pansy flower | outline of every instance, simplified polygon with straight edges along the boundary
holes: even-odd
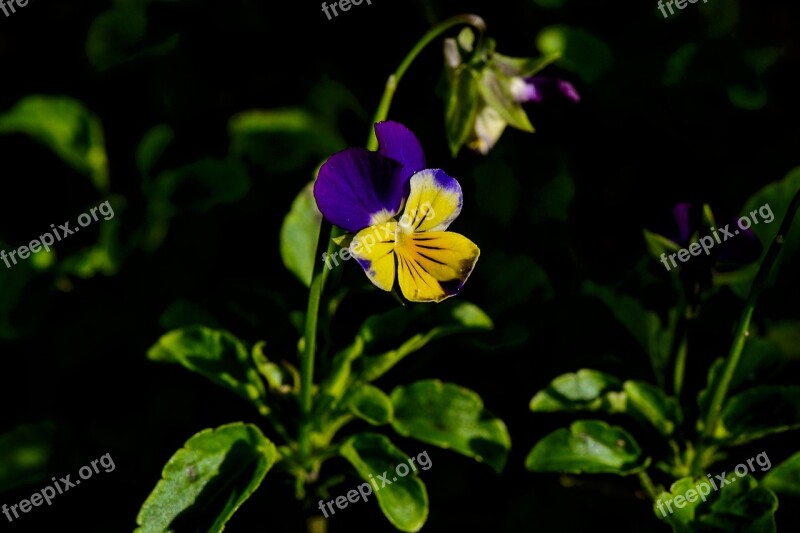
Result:
[[[354,234],[349,249],[374,285],[385,291],[391,291],[396,281],[405,299],[414,302],[438,302],[458,293],[471,273],[480,253],[479,248],[466,237],[446,230],[459,214],[462,206],[462,191],[458,182],[441,170],[426,168],[424,154],[418,140],[411,131],[399,123],[389,121],[376,124],[375,129],[380,148],[377,153],[358,148],[349,148],[330,157],[321,167],[313,192],[320,211],[329,222]]]

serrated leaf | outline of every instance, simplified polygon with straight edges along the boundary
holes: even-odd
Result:
[[[223,531],[228,520],[259,486],[266,474],[279,457],[273,443],[266,439],[256,425],[233,423],[216,428],[203,430],[189,439],[181,450],[175,453],[163,469],[162,478],[143,505],[137,517],[138,533],[161,533],[165,531],[203,531],[216,532]]]
[[[452,450],[486,463],[499,472],[503,469],[511,444],[505,424],[483,407],[483,402],[479,395],[469,389],[436,380],[425,380],[406,386],[397,387],[390,393],[394,407],[394,419],[391,424],[399,434]]]

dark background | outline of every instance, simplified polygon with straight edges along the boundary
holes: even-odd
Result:
[[[652,1],[597,2],[570,0],[552,9],[530,0],[494,2],[373,0],[327,21],[318,2],[202,1],[152,2],[144,44],[155,45],[176,34],[180,37],[173,50],[99,70],[88,62],[84,43],[93,19],[111,3],[34,0],[10,17],[0,17],[0,111],[29,94],[67,95],[81,101],[102,120],[110,164],[111,192],[125,200],[121,235],[135,235],[148,205],[134,163],[135,145],[152,126],[168,123],[176,135],[160,166],[176,167],[204,157],[226,157],[230,116],[245,109],[311,105],[322,115],[338,89],[355,97],[338,106],[337,124],[348,145],[362,145],[386,78],[420,36],[436,21],[464,11],[482,15],[503,54],[537,55],[536,34],[551,23],[582,28],[606,45],[611,56],[587,52],[586,62],[600,71],[589,80],[574,69],[554,67],[549,71],[572,81],[584,99],[577,106],[562,101],[530,108],[536,135],[509,130],[488,158],[464,152],[454,161],[448,152],[443,125],[440,42],[424,53],[401,84],[390,117],[408,125],[421,138],[430,166],[446,168],[465,190],[464,213],[452,227],[482,246],[481,262],[461,295],[491,313],[497,330],[478,338],[440,341],[409,358],[381,384],[386,391],[396,384],[434,376],[479,391],[487,407],[508,424],[513,448],[502,476],[466,458],[414,441],[395,440],[409,454],[427,449],[434,466],[421,474],[430,494],[431,512],[425,530],[582,531],[605,525],[621,531],[662,531],[635,480],[610,477],[563,478],[525,472],[523,459],[536,440],[567,421],[566,417],[534,415],[527,408],[531,396],[558,374],[587,366],[649,380],[647,359],[602,305],[578,293],[584,279],[626,287],[645,252],[641,228],[663,226],[677,201],[709,202],[722,212],[735,214],[754,191],[782,177],[798,163],[798,3],[715,0],[691,6],[665,21]],[[10,525],[0,516],[0,530],[39,531],[71,526],[87,531],[128,531],[167,459],[196,431],[236,420],[259,422],[257,413],[233,395],[180,368],[148,362],[144,353],[165,331],[164,311],[179,300],[201,307],[223,327],[252,342],[263,339],[291,360],[296,341],[287,313],[305,308],[306,289],[282,267],[277,232],[292,200],[311,176],[318,159],[281,173],[250,164],[251,188],[245,199],[201,213],[187,212],[174,217],[164,244],[151,253],[131,244],[116,276],[64,280],[44,273],[32,279],[11,314],[15,337],[0,342],[0,434],[26,423],[52,421],[55,430],[43,478],[0,494],[0,503],[12,504],[108,452],[117,470],[96,476]],[[45,148],[21,135],[0,136],[0,235],[6,243],[25,243],[51,224],[71,219],[102,200],[88,182]],[[229,523],[228,531],[299,531],[305,510],[293,500],[290,479],[274,472]],[[724,290],[708,311],[688,368],[690,385],[703,385],[707,363],[726,352],[742,302]],[[796,270],[786,269],[758,308],[763,317],[798,318]],[[331,531],[392,530],[372,501],[340,511],[329,523]],[[550,216],[542,191],[561,174],[567,174],[576,191],[564,217]],[[656,282],[637,296],[662,313],[674,299],[659,264],[648,266]],[[731,466],[766,449],[774,465],[791,453],[793,435],[738,449]],[[389,309],[395,304],[388,296],[370,291],[338,325],[348,337],[367,309]],[[668,84],[670,57],[687,42],[699,45],[694,61]],[[765,93],[767,100],[747,110],[728,97],[731,85]],[[781,498],[778,527],[789,532],[800,523],[795,500]],[[750,50],[779,49],[779,60],[760,73],[748,61]],[[92,229],[63,243],[61,254],[93,243]],[[364,275],[348,263],[345,281],[366,287]],[[344,461],[330,461],[322,475],[343,471]],[[532,281],[532,268],[541,268],[549,282]],[[643,444],[658,445],[654,435],[636,434]],[[796,361],[782,380],[797,382]],[[358,483],[352,476],[340,487],[347,491]],[[318,88],[322,79],[339,83]]]

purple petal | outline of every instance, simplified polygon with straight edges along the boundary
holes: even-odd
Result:
[[[375,124],[375,132],[380,146],[379,153],[400,163],[403,167],[401,173],[402,177],[408,180],[413,174],[426,168],[424,152],[419,141],[411,131],[399,122],[385,121]]]
[[[736,219],[735,219],[725,228],[732,232],[739,232],[734,234],[734,238],[725,240],[720,247],[718,261],[721,271],[726,267],[737,267],[750,264],[757,260],[763,251],[763,247],[758,237],[749,229],[741,229],[736,222]]]
[[[544,81],[540,78],[512,78],[510,85],[510,89],[515,100],[520,103],[535,102],[541,102],[543,99],[542,86]]]
[[[673,215],[677,224],[678,234],[677,242],[682,246],[686,246],[689,244],[689,240],[695,228],[692,219],[692,204],[686,203],[678,203],[673,209]]]
[[[403,166],[399,163],[380,154],[359,148],[349,148],[330,157],[321,167],[314,188],[314,194],[319,209],[328,221],[350,232],[356,232],[371,225],[381,222],[398,213],[401,206],[410,176],[406,176]]]
[[[580,96],[573,84],[565,80],[558,80],[558,85],[559,89],[564,96],[570,100],[576,103],[580,102]]]
[[[511,87],[512,92],[516,100],[523,103],[530,102],[540,102],[561,95],[576,103],[580,101],[580,96],[572,83],[568,81],[544,76],[535,76],[522,79],[520,84],[519,78],[512,80]]]

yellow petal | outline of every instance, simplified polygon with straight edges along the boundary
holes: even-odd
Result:
[[[396,238],[397,224],[394,220],[383,224],[368,227],[357,233],[351,242],[349,249],[352,256],[358,261],[373,284],[385,291],[391,291],[395,277],[395,260],[393,252]]]
[[[405,298],[413,302],[438,302],[458,293],[472,271],[480,254],[479,248],[471,241],[460,234],[449,232],[400,233],[394,249],[397,256],[399,286]]]
[[[415,173],[410,180],[410,194],[400,221],[401,230],[410,231],[444,231],[459,214],[462,206],[462,191],[458,182],[441,170],[435,169],[428,169]]]

